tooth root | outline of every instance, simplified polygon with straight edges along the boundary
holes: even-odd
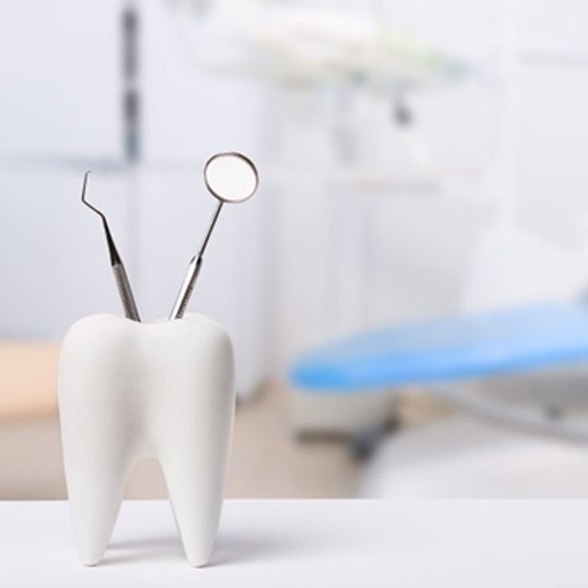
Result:
[[[183,381],[175,381],[167,390],[169,395],[164,413],[160,415],[162,426],[158,440],[158,453],[177,525],[189,564],[196,567],[205,565],[211,556],[221,511],[226,466],[234,413],[235,398],[233,385],[232,350],[228,340],[226,345],[218,345],[214,356],[202,359],[201,345],[186,357],[195,368],[178,371],[184,373]],[[230,369],[219,369],[219,365]]]
[[[186,422],[178,425],[178,433],[174,435],[176,443],[168,437],[165,447],[160,453],[160,460],[176,522],[189,564],[198,567],[205,565],[211,556],[221,511],[230,425],[225,426],[224,436],[216,432],[216,440],[195,432],[189,440],[188,435],[181,430],[194,424]]]
[[[198,567],[205,565],[210,558],[219,521],[222,501],[218,498],[222,490],[222,476],[217,473],[216,480],[203,480],[198,473],[198,466],[194,465],[198,460],[198,456],[189,456],[184,453],[181,460],[164,459],[163,470],[177,527],[181,537],[187,559],[191,566]],[[188,467],[191,471],[187,472]]]
[[[124,390],[120,382],[120,367],[112,357],[113,353],[95,337],[88,337],[83,321],[71,329],[63,344],[60,371],[59,398],[64,464],[74,532],[80,560],[86,565],[96,565],[104,554],[121,505],[126,481],[132,460],[130,450],[134,432],[134,422],[129,417]]]
[[[84,565],[95,565],[102,559],[119,512],[131,463],[127,450],[128,444],[118,419],[101,413],[98,407],[86,397],[85,410],[75,410],[75,415],[68,410],[69,406],[63,403],[61,412],[64,460],[68,493],[71,508],[73,528],[80,559]]]
[[[122,464],[113,464],[103,465],[99,463],[79,463],[75,465],[70,458],[68,468],[68,493],[71,507],[74,532],[80,560],[85,565],[91,566],[97,564],[103,557],[119,512],[124,493],[124,482],[129,468]]]

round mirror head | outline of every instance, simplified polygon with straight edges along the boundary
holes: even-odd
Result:
[[[254,165],[247,157],[235,152],[221,153],[215,155],[208,160],[204,169],[204,177],[207,188],[219,201],[230,203],[237,203],[245,201],[254,194],[258,186],[258,174]]]

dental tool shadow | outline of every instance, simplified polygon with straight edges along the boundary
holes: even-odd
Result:
[[[303,558],[311,549],[299,538],[293,538],[283,534],[269,535],[260,535],[259,531],[248,534],[219,534],[210,562],[205,567],[209,568],[219,565],[223,566],[245,562],[258,562],[287,555],[291,556],[295,554]]]
[[[163,560],[167,561],[176,560],[183,563],[185,560],[185,556],[181,540],[178,535],[166,535],[166,536],[129,540],[114,542],[109,546],[104,559],[96,565],[98,567],[128,563],[146,560]]]
[[[244,562],[250,562],[261,561],[287,554],[291,555],[294,553],[303,558],[309,548],[303,542],[281,535],[272,536],[268,535],[220,533],[210,560],[207,564],[196,569],[204,569]],[[181,541],[178,536],[166,535],[165,536],[115,542],[110,545],[104,559],[94,567],[126,564],[147,561],[177,561],[184,562],[185,556]]]

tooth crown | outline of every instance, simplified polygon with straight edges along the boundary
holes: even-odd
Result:
[[[112,315],[94,315],[78,321],[68,331],[62,347],[59,381],[59,401],[65,470],[77,546],[83,564],[94,565],[102,558],[119,511],[129,470],[142,457],[156,457],[161,464],[177,524],[189,563],[196,566],[205,564],[211,553],[219,521],[225,472],[235,407],[233,350],[230,339],[222,328],[203,315],[188,315],[180,320],[150,323],[140,323]]]

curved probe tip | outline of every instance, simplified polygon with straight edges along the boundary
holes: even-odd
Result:
[[[86,199],[86,192],[88,180],[88,176],[92,173],[91,170],[87,170],[84,175],[82,191],[81,198],[82,203],[95,213],[100,216],[102,220],[106,223],[106,219],[104,214]]]

